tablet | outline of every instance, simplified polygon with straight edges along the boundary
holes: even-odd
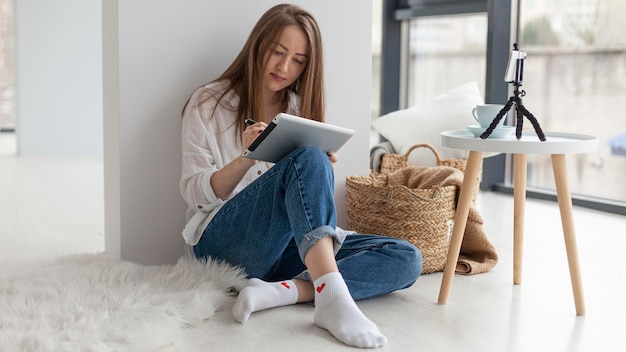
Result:
[[[309,146],[314,146],[319,148],[328,152],[336,152],[355,134],[354,130],[312,120],[284,113],[279,113],[243,154],[243,156],[252,159],[276,163],[286,155],[298,147]]]

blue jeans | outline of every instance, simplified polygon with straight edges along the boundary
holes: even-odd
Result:
[[[336,233],[336,213],[334,201],[334,175],[332,167],[325,152],[316,148],[307,147],[296,149],[277,163],[264,174],[223,205],[204,231],[200,241],[194,247],[194,253],[197,258],[213,257],[244,268],[249,276],[268,281],[277,281],[295,278],[311,279],[303,262],[307,252],[320,238],[330,236],[334,238],[337,265],[354,299],[364,299],[381,295],[411,286],[419,277],[422,267],[422,257],[420,251],[413,245],[406,241],[394,238],[372,235],[350,234],[344,239]]]

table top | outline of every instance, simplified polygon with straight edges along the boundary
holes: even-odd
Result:
[[[597,137],[586,135],[569,133],[553,132],[545,132],[546,141],[540,141],[537,136],[535,131],[529,130],[523,130],[521,140],[516,138],[515,133],[503,138],[491,138],[483,139],[476,137],[467,130],[454,130],[441,132],[441,142],[444,147],[474,151],[506,153],[521,154],[567,154],[592,152],[598,149],[599,143]]]

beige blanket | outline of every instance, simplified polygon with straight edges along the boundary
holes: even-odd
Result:
[[[483,220],[478,211],[474,203],[471,204],[469,212],[465,231],[456,268],[456,273],[471,275],[489,271],[498,262],[498,258],[495,248],[488,239],[483,228]],[[437,167],[424,167],[410,166],[387,174],[389,186],[404,185],[412,189],[429,188],[452,185],[457,186],[457,201],[460,188],[463,181],[463,173],[457,169],[450,167],[441,166]]]

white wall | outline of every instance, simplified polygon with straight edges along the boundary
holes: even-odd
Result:
[[[23,155],[103,155],[102,102],[101,0],[19,0],[15,2],[16,68],[16,131],[18,138],[18,154]]]
[[[113,256],[146,264],[173,263],[183,252],[184,245],[180,233],[184,223],[185,205],[178,191],[180,172],[180,111],[185,101],[195,88],[220,74],[240,49],[254,24],[266,9],[280,1],[183,0],[175,2],[167,0],[139,0],[129,1],[103,0],[105,208],[106,251]],[[371,75],[371,2],[360,0],[301,0],[296,2],[312,12],[320,24],[324,38],[325,62],[328,105],[326,121],[356,129],[358,134],[339,152],[341,160],[336,173],[339,226],[346,223],[344,183],[347,174],[367,174],[369,153],[369,118]]]

